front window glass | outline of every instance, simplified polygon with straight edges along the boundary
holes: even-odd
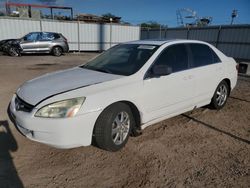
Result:
[[[39,32],[34,32],[36,33],[30,33],[26,35],[23,37],[24,41],[36,41],[37,40],[39,36]]]
[[[138,71],[147,61],[157,49],[158,47],[159,46],[151,45],[129,44],[122,44],[114,47],[108,50],[102,54],[85,65],[81,66],[83,68],[99,71],[113,74],[124,75],[126,76],[131,75]]]
[[[158,58],[155,63],[154,65],[166,65],[171,68],[173,72],[183,71],[184,70],[188,69],[188,56],[186,48],[184,44],[177,44],[166,48]]]

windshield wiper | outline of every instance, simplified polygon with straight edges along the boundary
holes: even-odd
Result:
[[[112,74],[114,74],[112,72],[104,68],[97,68],[90,66],[86,65],[84,65],[79,67],[84,68],[96,71],[101,72]]]
[[[113,73],[106,69],[97,68],[93,68],[95,69],[91,69],[93,70],[106,73],[112,74]]]

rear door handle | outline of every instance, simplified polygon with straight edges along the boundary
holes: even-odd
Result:
[[[219,67],[215,70],[217,71],[221,71],[222,69],[222,67]]]

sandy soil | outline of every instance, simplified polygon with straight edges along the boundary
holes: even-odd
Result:
[[[0,55],[0,187],[120,187],[246,187],[250,187],[250,78],[240,77],[236,88],[232,93],[225,108],[220,111],[211,110],[207,108],[201,108],[193,111],[161,122],[144,130],[142,136],[130,138],[128,143],[124,149],[115,153],[106,152],[92,146],[77,148],[69,150],[59,150],[29,140],[19,134],[13,125],[8,119],[6,111],[9,102],[17,87],[25,81],[45,73],[78,65],[83,63],[88,59],[96,55],[92,53],[86,53],[80,56],[75,55],[65,56],[58,58],[44,55],[36,56],[26,56],[14,58]]]

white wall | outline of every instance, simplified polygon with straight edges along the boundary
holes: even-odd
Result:
[[[0,16],[0,40],[11,38],[19,38],[28,33],[32,31],[40,31],[40,23],[39,21],[29,20],[25,20],[7,19],[2,19]]]
[[[123,42],[131,41],[140,39],[140,26],[131,26],[116,24],[93,24],[81,22],[65,21],[41,20],[36,20],[15,18],[5,17],[0,17],[0,40],[12,38],[19,38],[26,34],[30,32],[39,31],[46,31],[62,33],[68,40],[69,45],[71,50],[78,51],[76,50],[87,51],[94,51],[105,50],[114,45]],[[112,34],[110,42],[110,33]]]

